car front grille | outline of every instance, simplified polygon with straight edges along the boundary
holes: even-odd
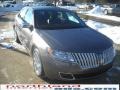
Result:
[[[113,47],[110,48],[106,50],[101,53],[71,53],[72,56],[75,62],[79,64],[82,69],[96,68],[97,67],[108,64],[108,63],[112,62],[115,55],[115,52]]]

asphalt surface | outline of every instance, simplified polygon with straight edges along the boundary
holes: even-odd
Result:
[[[55,83],[65,83],[70,84],[68,83],[87,84],[98,84],[96,83],[103,84],[101,83],[105,84],[107,83],[112,84],[112,83],[116,84],[120,83],[120,51],[118,50],[117,56],[116,56],[114,65],[113,65],[112,69],[111,69],[105,73],[102,74],[98,76],[89,78],[87,79],[83,79],[76,81],[71,82],[69,81],[66,82],[53,80],[45,79],[41,79],[41,78],[36,76],[33,69],[32,64],[32,58],[27,54],[25,48],[24,50],[24,46],[22,49],[17,47],[15,48],[7,47],[1,44],[0,45],[0,84],[26,84],[24,83],[31,84],[38,84]],[[13,19],[15,14],[11,13],[1,17],[0,18],[0,34],[4,31],[1,31],[2,30],[4,29],[5,30],[12,30]],[[7,38],[1,42],[6,42],[14,46],[15,44],[11,41],[13,41],[13,38]],[[19,45],[17,45],[21,47],[23,46]],[[119,46],[118,47],[119,49]]]

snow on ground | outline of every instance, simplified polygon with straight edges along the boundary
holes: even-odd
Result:
[[[0,30],[0,43],[1,41],[1,40],[10,39],[14,38],[14,34],[13,30],[7,30],[4,29]]]
[[[13,30],[7,30],[3,29],[1,30],[0,31],[0,44],[5,41],[8,41],[14,39],[14,34]]]
[[[5,15],[5,12],[0,12],[0,16],[1,16]]]
[[[26,52],[26,50],[23,46],[19,44],[14,41],[15,36],[14,35],[14,31],[12,30],[7,30],[4,29],[0,30],[0,46],[4,47],[1,49],[7,49],[5,48],[10,49],[16,49]]]
[[[89,8],[90,7],[86,4],[77,4],[75,5],[81,9]]]
[[[7,43],[9,42],[4,42],[0,43],[0,46],[2,46],[1,50],[2,49],[7,49],[5,48],[10,49],[17,50],[26,52],[27,54],[27,52],[24,46],[21,45],[13,41],[14,42]]]
[[[0,37],[10,38],[14,38],[14,31],[13,30],[9,30],[3,29],[1,30],[2,34],[0,34]]]
[[[59,6],[57,7],[64,8],[70,10],[76,11],[80,9],[76,6]]]
[[[89,20],[85,22],[87,23],[86,24],[92,28],[96,30],[106,28],[112,28],[112,26],[105,24],[94,21],[90,20]]]
[[[86,13],[92,14],[99,15],[97,14],[101,15],[102,14],[103,15],[102,7],[98,6],[96,6],[96,7]]]
[[[112,39],[114,42],[114,43],[119,44],[120,44],[120,27],[114,26],[116,27],[109,28],[105,28],[98,30],[100,32]]]
[[[120,26],[112,26],[104,24],[94,21],[88,20],[86,23],[87,25],[96,30],[105,35],[111,39],[112,39],[114,43],[119,44],[120,44]]]

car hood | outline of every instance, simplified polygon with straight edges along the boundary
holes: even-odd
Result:
[[[68,52],[95,52],[102,51],[106,49],[111,47],[112,45],[112,41],[102,34],[90,28],[84,28],[80,29],[73,29],[51,30],[39,30],[39,32],[41,36],[48,44],[52,49],[65,51]]]

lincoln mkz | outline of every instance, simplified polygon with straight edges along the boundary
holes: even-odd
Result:
[[[33,60],[33,64],[34,70],[37,75],[41,77],[47,77],[51,79],[66,80],[74,80],[82,78],[96,75],[104,72],[111,68],[114,60],[115,54],[115,49],[113,48],[113,44],[112,40],[111,40],[102,34],[91,28],[85,24],[75,12],[53,6],[34,6],[30,7],[25,7],[17,14],[15,18],[15,22],[13,27],[15,32],[15,38],[16,42],[20,43],[25,46],[30,55],[32,56]]]

